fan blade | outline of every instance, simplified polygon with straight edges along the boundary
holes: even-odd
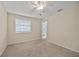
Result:
[[[32,11],[35,11],[36,9],[36,7],[32,8]]]

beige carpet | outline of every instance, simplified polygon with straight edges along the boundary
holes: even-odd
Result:
[[[54,44],[52,44],[46,41],[40,40],[35,40],[37,41],[32,41],[18,44],[8,46],[4,53],[3,53],[2,57],[74,57],[79,56],[79,54],[75,52],[69,50],[61,47]]]

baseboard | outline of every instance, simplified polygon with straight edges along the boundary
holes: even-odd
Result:
[[[8,45],[6,45],[6,47],[5,47],[0,55],[0,57],[1,57],[3,53],[4,53]]]
[[[17,42],[9,43],[7,44],[9,45],[13,45],[26,42],[37,40],[40,40],[38,39],[34,39],[30,40],[26,41],[28,40],[24,41]]]
[[[79,51],[66,47],[63,46],[56,43],[51,42],[47,40],[49,43],[54,44],[56,45],[64,48],[70,50],[74,52],[79,53]]]

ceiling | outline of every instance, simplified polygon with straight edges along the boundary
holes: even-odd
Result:
[[[18,14],[26,16],[34,17],[38,17],[39,19],[40,15],[40,10],[34,9],[32,6],[31,1],[5,1],[3,2],[6,8],[7,12]],[[57,13],[58,10],[64,10],[74,6],[77,2],[73,1],[75,2],[69,1],[71,2],[67,1],[49,1],[47,2],[48,6],[44,8],[44,12],[43,16],[46,17],[51,15]]]

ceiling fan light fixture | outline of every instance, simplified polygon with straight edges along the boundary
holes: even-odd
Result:
[[[44,5],[43,7],[42,5],[38,7],[37,10],[41,10],[44,9]]]
[[[47,5],[45,5],[45,1],[34,1],[36,2],[32,2],[33,6],[34,7],[38,10],[40,10],[45,9],[43,8]]]

